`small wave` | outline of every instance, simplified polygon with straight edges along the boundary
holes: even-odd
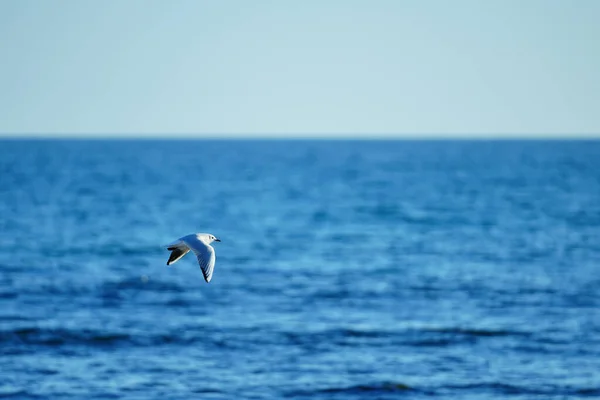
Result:
[[[0,343],[13,342],[18,342],[28,344],[34,344],[52,346],[57,346],[65,344],[74,344],[78,343],[85,344],[112,344],[129,340],[130,336],[126,334],[116,333],[102,333],[84,330],[82,331],[76,331],[65,329],[47,329],[36,327],[27,327],[23,328],[19,328],[8,331],[4,331],[0,332]]]
[[[0,321],[12,322],[23,321],[31,321],[36,319],[34,318],[25,316],[17,315],[0,315]]]
[[[10,330],[0,331],[0,344],[21,345],[19,344],[46,346],[54,347],[79,345],[95,347],[129,345],[144,347],[165,344],[188,344],[198,342],[219,345],[216,341],[211,341],[199,335],[175,332],[163,332],[151,334],[139,334],[139,332],[104,331],[87,329],[82,330],[61,328],[23,327]]]
[[[374,330],[364,330],[348,328],[343,329],[339,329],[335,331],[340,335],[347,337],[356,337],[360,338],[362,337],[369,338],[373,338],[389,336],[392,334],[386,331]]]
[[[491,337],[514,336],[530,336],[530,333],[516,330],[489,329],[467,328],[443,327],[438,328],[422,328],[419,330],[426,332],[438,333],[445,334],[450,334],[467,336],[480,337]]]
[[[165,250],[159,246],[126,246],[120,243],[107,243],[100,245],[87,245],[81,244],[74,246],[61,248],[54,246],[39,249],[40,251],[52,256],[64,256],[68,255],[75,256],[82,256],[95,255],[105,257],[132,256],[147,256],[155,254],[160,254]]]
[[[100,289],[104,295],[109,297],[114,294],[127,290],[138,290],[162,292],[181,292],[182,288],[178,285],[173,283],[152,279],[146,276],[141,276],[137,277],[132,277],[119,280],[106,282],[100,286]]]
[[[26,390],[18,388],[13,388],[9,387],[7,388],[0,388],[0,398],[21,398],[21,399],[25,396],[29,396],[29,394]]]
[[[337,329],[332,329],[308,332],[283,332],[283,336],[295,344],[299,344],[320,342],[329,341],[338,344],[343,344],[344,340],[348,340],[354,338],[370,338],[372,339],[389,337],[393,333],[382,331],[374,331],[345,328],[339,328]]]
[[[303,346],[313,347],[317,344],[321,346],[333,345],[337,346],[354,345],[358,342],[369,342],[374,345],[380,344],[384,345],[393,343],[397,345],[423,347],[444,347],[472,341],[480,338],[518,336],[530,336],[524,332],[508,330],[475,329],[455,328],[445,328],[430,328],[391,330],[386,330],[350,328],[339,328],[305,332],[281,332],[285,339],[292,344]]]
[[[455,339],[433,338],[429,339],[406,340],[405,343],[411,346],[420,347],[444,347],[454,345],[459,343],[462,341]]]
[[[382,382],[344,386],[327,387],[313,390],[307,390],[297,391],[287,394],[291,397],[300,396],[313,396],[326,394],[349,395],[355,395],[374,396],[378,394],[387,394],[409,392],[413,392],[418,390],[411,386],[401,382],[395,382],[385,381],[387,382]]]
[[[23,265],[15,264],[0,264],[0,269],[3,273],[16,272],[21,272],[25,270],[25,269]]]
[[[444,386],[444,388],[456,390],[478,390],[499,392],[505,394],[541,394],[546,393],[543,391],[532,389],[510,384],[497,382],[482,382],[478,383],[469,383],[452,385],[448,385]]]
[[[596,387],[598,388],[586,388],[574,389],[573,394],[585,396],[600,396],[600,387]]]
[[[600,388],[591,387],[585,388],[562,387],[555,385],[541,385],[536,387],[519,385],[501,382],[481,382],[477,383],[469,383],[453,385],[445,385],[443,389],[477,391],[489,391],[506,395],[514,395],[518,394],[533,395],[563,395],[568,396],[572,395],[587,396],[595,396],[600,394]]]
[[[361,393],[384,392],[388,393],[391,392],[395,392],[414,391],[414,388],[406,384],[398,382],[383,382],[383,383],[349,386],[351,387],[344,387],[326,388],[319,391],[319,392],[324,393],[344,393],[348,394],[353,393]]]
[[[218,389],[214,388],[197,388],[195,389],[191,389],[191,393],[202,394],[211,394],[224,393],[224,392]]]
[[[354,211],[359,214],[370,217],[381,218],[397,218],[402,216],[402,210],[395,204],[385,204],[381,204],[367,205],[358,205],[354,207]]]
[[[322,210],[320,210],[315,211],[312,215],[312,221],[315,223],[322,223],[330,221],[332,217],[331,216],[327,210],[320,209]]]
[[[410,329],[404,333],[404,337],[401,344],[418,347],[443,347],[474,342],[474,341],[486,338],[510,336],[517,333],[509,331],[453,328],[422,328],[418,329]]]

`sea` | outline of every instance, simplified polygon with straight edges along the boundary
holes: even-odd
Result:
[[[0,399],[36,399],[574,399],[600,397],[600,140],[254,140],[4,139],[0,141]],[[193,254],[168,267],[166,244],[195,231],[217,235],[215,271],[211,282],[206,284]]]

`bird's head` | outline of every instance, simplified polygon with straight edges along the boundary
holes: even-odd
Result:
[[[197,235],[198,239],[202,240],[204,243],[209,244],[216,241],[217,242],[218,242],[222,241],[213,235],[208,233],[200,233],[198,234]]]

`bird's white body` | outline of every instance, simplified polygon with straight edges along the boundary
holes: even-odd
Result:
[[[197,233],[184,236],[166,246],[168,250],[172,251],[169,259],[166,265],[170,265],[176,262],[191,250],[196,256],[206,282],[211,282],[213,272],[216,259],[215,250],[210,244],[215,241],[221,241],[214,236],[214,235],[206,233]]]

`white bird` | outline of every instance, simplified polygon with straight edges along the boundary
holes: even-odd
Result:
[[[221,241],[212,234],[204,233],[197,233],[184,236],[166,246],[171,253],[166,265],[171,265],[180,259],[191,250],[195,253],[202,272],[207,283],[211,280],[214,268],[216,258],[214,248],[209,244],[215,241],[219,242]]]

